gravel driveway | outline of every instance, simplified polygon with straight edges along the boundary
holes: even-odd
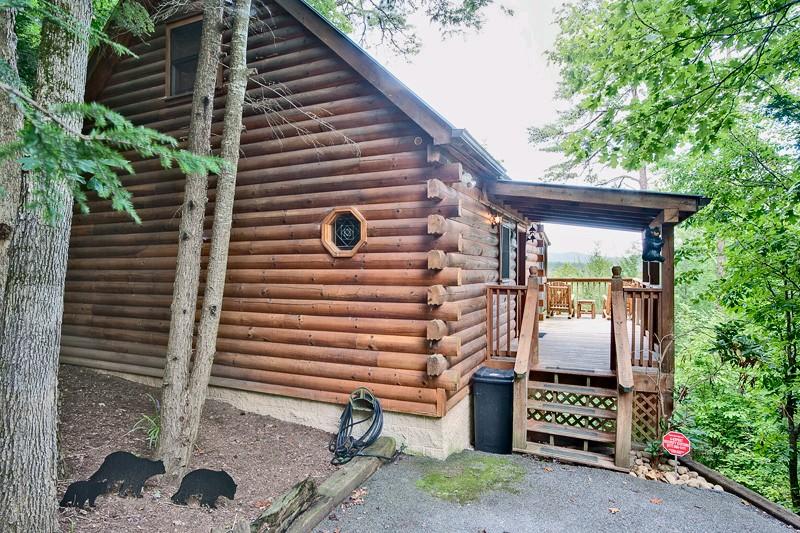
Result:
[[[430,479],[450,485],[458,476],[447,470],[447,464],[453,461],[490,461],[500,457],[476,452],[463,452],[443,463],[422,458],[404,457],[396,463],[384,466],[365,485],[366,492],[357,503],[338,508],[317,530],[342,533],[401,532],[420,532],[425,531],[491,533],[514,532],[672,532],[785,532],[792,529],[730,494],[642,480],[623,474],[597,469],[546,462],[525,456],[506,456],[508,467],[516,469],[516,475],[505,476],[495,489],[472,495],[472,500],[458,504],[458,497],[449,501],[431,495]]]

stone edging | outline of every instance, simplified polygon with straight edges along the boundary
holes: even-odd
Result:
[[[669,459],[656,466],[651,465],[651,455],[644,451],[631,452],[633,466],[631,468],[630,475],[643,479],[665,482],[672,485],[683,485],[693,488],[709,490],[724,491],[723,487],[719,484],[711,483],[697,471],[681,465],[673,459]]]

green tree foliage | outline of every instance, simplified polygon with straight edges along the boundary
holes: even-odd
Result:
[[[609,258],[604,255],[599,243],[595,243],[592,253],[586,261],[578,262],[551,263],[548,276],[553,277],[593,277],[610,278],[612,266],[617,265],[622,267],[622,277],[641,278],[641,252],[637,250],[631,250],[622,258]]]
[[[44,20],[58,20],[67,23],[69,19],[55,6],[45,0],[0,0],[0,8],[17,8],[16,29],[18,41],[17,48],[20,78],[30,90],[33,86],[38,58],[38,50],[42,25]],[[126,31],[136,36],[145,36],[154,30],[153,23],[145,7],[135,0],[93,0],[92,34],[89,36],[92,48],[101,42],[115,46],[113,38],[116,33]],[[110,20],[112,34],[107,36],[104,32]],[[120,46],[116,51],[122,55],[127,52]]]
[[[131,200],[131,194],[123,188],[118,175],[134,171],[128,160],[130,151],[144,158],[157,157],[165,168],[177,166],[186,173],[205,168],[212,172],[220,172],[220,162],[217,158],[201,157],[179,149],[175,139],[151,129],[136,126],[120,115],[98,104],[66,103],[54,108],[45,108],[33,99],[32,79],[24,80],[21,74],[28,70],[35,73],[39,31],[43,20],[55,21],[62,27],[72,30],[73,24],[68,15],[56,6],[43,0],[0,0],[0,9],[15,8],[18,14],[18,24],[26,33],[18,40],[18,49],[26,51],[21,59],[19,72],[0,60],[0,89],[11,97],[13,103],[23,112],[25,123],[16,142],[0,147],[0,158],[17,158],[23,170],[36,178],[30,200],[43,211],[46,219],[51,220],[59,216],[68,216],[59,209],[63,203],[54,184],[65,179],[80,210],[88,211],[87,193],[91,192],[104,199],[110,199],[114,208],[127,213],[138,222]],[[128,49],[115,43],[102,31],[109,19],[122,21],[126,24],[125,31],[147,32],[152,30],[152,23],[142,5],[129,1],[117,6],[116,0],[97,0],[100,10],[93,21],[93,30],[85,37],[96,44],[104,43],[121,54],[133,55]],[[72,131],[61,118],[64,113],[82,115],[85,131]]]
[[[584,174],[597,162],[628,171],[651,163],[665,189],[704,194],[713,200],[680,231],[676,301],[676,410],[674,423],[696,439],[699,459],[772,499],[799,510],[797,396],[799,392],[797,355],[800,302],[800,212],[800,115],[797,54],[800,49],[800,0],[595,0],[567,5],[558,16],[561,33],[549,58],[562,70],[561,96],[572,104],[556,123],[530,129],[530,140],[566,154],[566,162],[552,169],[551,177],[562,179]]]
[[[354,35],[364,44],[386,47],[401,55],[414,55],[420,50],[421,43],[410,20],[412,15],[421,12],[436,26],[443,35],[455,34],[470,30],[479,31],[485,22],[484,15],[486,8],[492,4],[495,0],[398,0],[377,2],[372,0],[309,0],[311,5],[343,31]],[[508,14],[514,14],[511,10],[502,8]]]
[[[796,508],[800,503],[797,476],[798,430],[797,412],[800,305],[800,171],[796,152],[791,149],[787,129],[763,119],[751,124],[743,123],[721,136],[716,148],[703,154],[688,154],[664,164],[665,178],[671,187],[713,196],[713,203],[693,218],[690,224],[699,229],[689,241],[682,257],[696,265],[683,271],[687,282],[702,279],[703,265],[715,261],[720,241],[724,243],[724,268],[696,294],[703,300],[720,304],[717,308],[705,308],[709,319],[694,321],[705,326],[699,346],[688,346],[684,384],[690,389],[686,404],[679,407],[684,416],[693,418],[692,425],[707,433],[704,456],[708,461],[760,491]],[[713,419],[720,416],[741,419],[741,423],[717,424]],[[741,433],[753,436],[744,439],[750,446],[740,447]],[[688,316],[700,312],[685,308]]]
[[[94,192],[97,197],[110,200],[114,209],[128,213],[135,221],[140,222],[131,202],[132,195],[122,185],[119,175],[124,173],[133,174],[133,168],[123,152],[130,150],[145,158],[159,158],[163,167],[170,168],[176,165],[185,173],[195,172],[203,168],[219,173],[220,165],[216,159],[197,156],[186,151],[177,149],[177,141],[173,138],[150,129],[135,126],[123,117],[97,104],[66,104],[46,112],[29,105],[25,99],[19,98],[16,103],[25,110],[27,119],[17,141],[0,148],[0,158],[16,157],[21,162],[22,170],[37,177],[35,189],[30,191],[32,202],[43,210],[47,220],[66,215],[58,210],[62,200],[53,184],[66,178],[75,201],[82,212],[89,212],[87,192]],[[54,117],[73,112],[82,115],[89,125],[86,132],[74,132],[64,127]]]
[[[557,19],[561,32],[548,58],[561,70],[560,97],[574,104],[553,124],[529,129],[531,141],[565,153],[568,161],[553,169],[553,175],[571,175],[591,161],[631,170],[659,161],[680,147],[699,152],[710,151],[737,122],[743,102],[750,106],[767,103],[786,94],[785,81],[798,75],[797,51],[800,47],[800,0],[591,0],[572,3],[561,9]]]

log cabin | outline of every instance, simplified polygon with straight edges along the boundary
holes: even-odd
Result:
[[[440,458],[471,445],[470,380],[482,365],[514,370],[514,450],[602,466],[624,468],[630,443],[653,439],[671,408],[674,226],[697,211],[705,200],[685,195],[511,181],[501,164],[465,130],[454,127],[362,49],[301,0],[272,0],[255,13],[248,40],[248,65],[255,73],[248,84],[225,295],[209,395],[248,410],[328,430],[335,429],[342,406],[356,387],[370,387],[386,410],[385,432],[398,438],[410,451]],[[161,168],[157,160],[132,160],[135,173],[123,178],[143,223],[137,224],[102,200],[92,199],[89,214],[76,213],[73,219],[61,343],[61,364],[80,365],[158,386],[164,364],[184,180],[179,170]],[[187,134],[201,20],[195,11],[173,16],[142,41],[122,37],[137,57],[118,57],[101,48],[91,62],[86,101],[98,101],[137,123],[182,139]],[[577,330],[545,317],[547,237],[546,222],[640,231],[660,226],[664,237],[665,263],[643,263],[642,279],[626,286],[618,274],[590,282],[609,286],[611,320],[571,321]],[[218,147],[225,101],[224,57],[214,109],[213,139]],[[206,230],[209,236],[216,191],[211,177]]]

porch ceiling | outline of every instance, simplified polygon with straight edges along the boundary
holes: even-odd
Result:
[[[513,181],[498,181],[489,185],[489,194],[495,200],[518,211],[530,220],[536,222],[546,222],[612,229],[641,231],[653,222],[677,223],[686,219],[708,203],[708,199],[700,196],[668,193],[544,183]]]

